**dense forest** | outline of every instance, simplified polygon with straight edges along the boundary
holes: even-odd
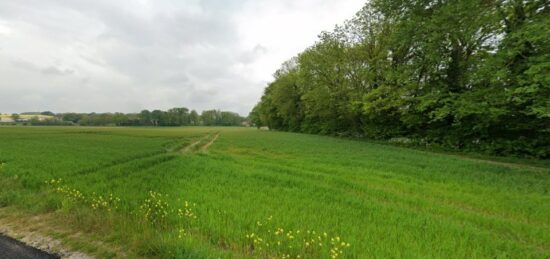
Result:
[[[268,85],[261,100],[249,115],[255,125],[277,130],[401,141],[426,146],[436,146],[462,150],[471,150],[499,155],[514,155],[543,158],[550,158],[550,2],[546,0],[417,0],[405,1],[372,0],[350,20],[330,32],[323,32],[315,44],[287,62],[274,74],[275,80]]]
[[[20,115],[37,116],[23,122],[32,125],[71,125],[94,126],[241,126],[247,119],[234,112],[215,110],[208,110],[204,111],[200,114],[195,111],[183,107],[181,108],[173,108],[166,111],[158,110],[148,111],[150,110],[144,110],[139,113],[61,113],[55,114],[51,112],[31,113],[22,113]],[[47,119],[41,119],[38,115],[46,115],[51,117]],[[16,114],[11,116],[16,118],[20,116]],[[21,121],[19,118],[15,120]]]

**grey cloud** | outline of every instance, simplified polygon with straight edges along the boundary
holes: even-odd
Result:
[[[68,69],[62,69],[54,66],[50,66],[44,67],[42,68],[37,65],[34,64],[23,60],[12,60],[11,63],[14,67],[22,69],[27,71],[34,72],[41,72],[42,74],[49,75],[53,75],[60,76],[69,75],[74,73],[74,70]]]
[[[37,66],[29,62],[23,60],[17,59],[13,60],[11,60],[11,65],[12,65],[17,68],[30,71],[36,71],[40,70]]]
[[[130,112],[142,109],[165,109],[177,106],[185,106],[198,110],[216,108],[233,110],[245,115],[258,100],[266,83],[279,64],[295,53],[288,54],[270,44],[269,38],[261,39],[243,30],[262,20],[262,12],[272,12],[272,6],[279,8],[295,8],[293,0],[185,0],[145,0],[141,1],[125,0],[50,0],[0,0],[0,25],[11,32],[0,36],[0,112],[17,112],[33,110],[41,110],[89,112],[119,111]],[[326,0],[303,0],[301,8],[315,11]],[[309,41],[294,43],[295,39],[285,40],[302,48],[313,42]],[[321,28],[311,28],[311,34],[316,35]],[[254,12],[246,11],[250,6],[260,9]],[[282,19],[279,26],[286,26]]]
[[[70,69],[61,69],[53,66],[49,66],[49,67],[44,68],[40,71],[44,74],[49,75],[60,75],[58,76],[70,75],[74,73],[74,71]]]
[[[243,63],[250,63],[254,61],[258,58],[267,53],[269,49],[259,44],[252,49],[248,51],[241,53],[241,54],[238,58],[239,61]]]

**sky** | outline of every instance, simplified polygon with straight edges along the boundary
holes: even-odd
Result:
[[[330,30],[352,17],[365,4],[363,0],[82,0],[0,0],[0,113],[15,113],[37,111],[70,112],[138,112],[144,109],[168,109],[174,107],[186,107],[200,111],[213,108],[237,112],[246,116],[262,95],[264,89],[281,64],[313,44],[322,30]]]

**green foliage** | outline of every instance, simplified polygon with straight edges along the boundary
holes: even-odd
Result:
[[[550,158],[550,29],[550,8],[547,1],[491,1],[475,0],[453,1],[398,1],[374,0],[363,8],[355,17],[333,31],[322,33],[317,43],[287,63],[276,73],[274,81],[269,84],[260,102],[253,111],[256,126],[265,125],[272,129],[336,135],[364,136],[376,139],[409,138],[412,142],[463,150],[475,150],[501,155],[516,155],[543,158]]]
[[[236,113],[224,111],[216,110],[209,110],[201,112],[200,118],[202,121],[202,125],[207,126],[241,126],[245,119],[241,117]]]
[[[247,120],[236,113],[226,111],[212,110],[203,112],[202,116],[198,114],[195,110],[190,111],[184,107],[179,108],[172,108],[166,111],[158,110],[148,111],[150,110],[144,110],[139,113],[92,113],[88,114],[72,113],[61,113],[46,119],[40,118],[36,116],[27,121],[32,125],[38,126],[55,125],[70,125],[93,126],[198,126],[202,125],[213,126],[240,126]],[[42,115],[49,115],[54,113],[48,112],[43,112]]]

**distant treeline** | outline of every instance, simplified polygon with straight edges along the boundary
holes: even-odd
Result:
[[[275,80],[268,85],[261,100],[251,113],[250,118],[257,125],[279,130],[324,134],[357,136],[379,139],[398,139],[423,145],[450,147],[454,149],[483,151],[501,155],[517,155],[544,158],[550,158],[550,2],[546,0],[462,0],[458,1],[444,0],[402,1],[372,0],[355,17],[331,32],[323,32],[317,43],[286,63],[275,74]]]
[[[206,126],[241,126],[247,119],[236,113],[232,112],[216,110],[207,110],[199,114],[194,110],[189,111],[187,108],[173,108],[166,111],[156,110],[151,111],[144,110],[139,113],[59,113],[55,114],[51,112],[33,113],[21,113],[21,115],[44,115],[53,116],[50,118],[34,117],[23,122],[33,125],[71,125],[94,126],[197,126],[201,125]],[[17,115],[11,117],[17,118]]]

